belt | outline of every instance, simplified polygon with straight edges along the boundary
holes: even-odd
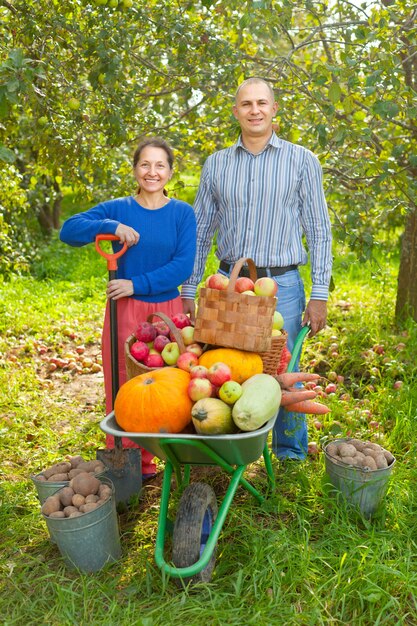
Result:
[[[258,278],[262,277],[271,276],[277,276],[282,275],[290,271],[298,269],[298,265],[297,264],[281,267],[257,267],[257,274]],[[233,265],[225,261],[221,261],[219,267],[223,272],[229,273],[233,269]],[[241,276],[249,277],[249,270],[247,266],[243,266],[239,274]]]

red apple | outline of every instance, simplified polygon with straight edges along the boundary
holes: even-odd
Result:
[[[201,399],[211,397],[212,391],[212,385],[207,378],[192,378],[188,386],[188,394],[191,400],[195,402]]]
[[[143,363],[149,354],[149,348],[145,342],[141,341],[136,341],[131,345],[130,350],[131,355],[138,361]]]
[[[308,455],[313,456],[317,456],[319,453],[319,448],[316,442],[309,442],[308,445]]]
[[[399,380],[398,380],[394,382],[393,387],[395,389],[400,389],[403,385],[404,384],[403,381]]]
[[[144,361],[144,365],[151,368],[157,368],[162,367],[166,364],[165,363],[162,357],[159,353],[155,351],[155,353],[150,354],[146,357]]]
[[[191,368],[198,365],[198,359],[197,355],[191,352],[183,352],[178,358],[176,363],[177,367],[185,371],[190,372]]]
[[[323,428],[323,424],[318,420],[314,420],[313,425],[317,430],[322,430]]]
[[[214,386],[220,387],[226,382],[232,379],[231,370],[229,366],[222,362],[215,362],[208,370],[208,378]]]
[[[170,332],[170,330],[167,324],[163,321],[159,321],[157,322],[153,322],[152,324],[156,330],[157,331],[157,335],[163,335],[168,337]]]
[[[215,398],[219,398],[219,393],[220,387],[218,386],[212,385],[212,392],[211,397]]]
[[[228,277],[223,275],[224,274],[215,274],[211,276],[210,276],[207,287],[208,286],[210,288],[220,290],[226,290],[228,286],[229,282],[229,278]]]
[[[180,330],[185,347],[194,343],[194,327],[192,326],[186,326]]]
[[[190,373],[191,378],[208,378],[208,368],[204,366],[200,365],[196,365],[191,368]]]
[[[177,361],[180,354],[178,344],[175,342],[170,342],[164,347],[162,351],[161,356],[164,362],[168,365],[176,365]]]
[[[203,349],[201,345],[197,343],[193,343],[193,344],[187,346],[187,352],[192,352],[198,356],[196,357],[200,357],[203,352]]]
[[[242,293],[246,291],[253,291],[254,289],[254,282],[248,277],[238,277],[235,284],[235,291],[239,293]]]
[[[332,393],[336,393],[337,389],[337,388],[336,384],[333,383],[329,383],[325,388],[325,393],[328,394]]]
[[[172,316],[171,319],[174,324],[177,328],[181,329],[188,326],[191,326],[191,321],[187,314],[179,313]]]
[[[154,341],[157,334],[155,327],[151,323],[147,322],[141,322],[139,326],[135,333],[135,335],[138,340],[146,343]]]
[[[169,337],[168,337],[164,335],[157,335],[153,343],[153,347],[157,352],[161,353],[166,345],[171,342],[170,341]]]

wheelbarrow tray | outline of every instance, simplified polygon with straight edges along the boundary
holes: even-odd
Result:
[[[223,435],[203,435],[184,433],[173,434],[163,433],[138,433],[125,431],[118,426],[113,411],[100,422],[100,428],[107,434],[120,437],[127,437],[165,462],[169,458],[166,451],[168,446],[171,455],[173,454],[179,464],[202,465],[213,465],[213,458],[203,451],[205,446],[218,455],[227,463],[231,465],[246,465],[255,461],[262,455],[267,439],[269,431],[273,428],[276,419],[276,415],[255,431]],[[195,447],[195,442],[201,442],[204,446]]]

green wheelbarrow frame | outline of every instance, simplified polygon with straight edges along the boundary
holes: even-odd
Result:
[[[249,465],[263,455],[268,481],[268,491],[275,488],[275,479],[267,439],[268,435],[275,423],[276,416],[256,431],[236,434],[231,437],[227,435],[207,436],[184,434],[173,436],[168,434],[140,433],[125,432],[117,425],[113,411],[100,422],[101,429],[109,435],[126,437],[143,447],[165,462],[155,549],[155,562],[164,573],[174,578],[189,579],[201,573],[208,565],[214,553],[220,533],[238,487],[242,486],[261,503],[265,500],[264,496],[242,476]],[[230,476],[230,482],[209,533],[206,542],[198,560],[188,567],[177,567],[168,563],[164,558],[166,533],[172,533],[173,523],[168,514],[172,476],[175,471],[177,490],[181,491],[190,484],[190,467],[200,465],[218,466]],[[304,340],[309,331],[309,327],[303,327],[296,339],[287,372],[293,370]]]

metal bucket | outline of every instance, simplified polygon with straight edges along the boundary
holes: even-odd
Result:
[[[327,453],[326,449],[331,442],[324,447],[325,464],[326,472],[333,486],[342,493],[346,500],[359,508],[364,517],[370,517],[377,511],[383,500],[387,490],[390,476],[396,460],[395,457],[387,468],[372,470],[367,470],[338,463]],[[338,443],[346,441],[341,439],[336,442]]]
[[[61,488],[68,486],[70,481],[64,481],[54,482],[42,481],[38,480],[39,474],[30,477],[36,488],[37,493],[41,506],[47,498],[52,495]],[[99,479],[106,474],[107,469],[99,473],[93,475]]]
[[[121,548],[115,500],[115,492],[113,484],[109,479],[102,477],[101,482],[110,486],[112,490],[112,497],[96,509],[81,516],[72,518],[51,518],[43,515],[52,540],[56,543],[62,556],[69,567],[74,567],[86,572],[94,572],[99,570],[108,563],[114,562],[121,557]]]

